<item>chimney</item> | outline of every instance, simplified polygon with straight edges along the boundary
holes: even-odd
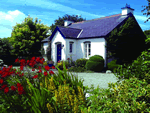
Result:
[[[72,21],[65,20],[64,22],[64,26],[67,26],[71,23],[75,23]]]
[[[133,14],[134,9],[133,9],[129,7],[131,6],[126,4],[126,6],[120,9],[122,9],[122,15],[126,15],[130,13],[131,12]]]

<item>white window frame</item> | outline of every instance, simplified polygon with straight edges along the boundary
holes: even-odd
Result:
[[[91,54],[91,43],[84,43],[84,56],[85,58],[89,58],[89,57]],[[90,48],[89,47],[90,44]],[[90,53],[89,52],[90,49]],[[86,55],[87,55],[87,56],[86,57]]]

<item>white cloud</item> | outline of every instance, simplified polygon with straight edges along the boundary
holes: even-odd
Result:
[[[17,10],[14,11],[8,11],[7,13],[3,12],[0,12],[0,38],[6,37],[10,37],[12,35],[10,35],[12,31],[14,25],[15,27],[16,23],[23,23],[21,22],[25,19],[26,15],[23,13]]]
[[[85,6],[94,6],[94,4],[90,4],[86,3],[83,1],[84,2],[80,1],[81,2],[70,0],[72,1],[68,0],[53,0],[56,2],[63,3],[72,4],[70,5],[74,5],[78,6],[76,5]]]
[[[75,14],[73,13],[82,14],[84,16],[88,16],[86,15],[91,16],[94,18],[97,18],[101,16],[102,15],[97,15],[82,11],[74,9],[70,7],[62,5],[58,3],[55,3],[51,1],[39,0],[24,0],[26,1],[22,0],[17,1],[13,0],[15,1],[9,0],[7,0],[7,3],[10,3],[15,5],[19,5],[26,6],[24,5],[29,6],[34,6],[45,9],[49,9],[58,11],[63,12],[69,14]]]

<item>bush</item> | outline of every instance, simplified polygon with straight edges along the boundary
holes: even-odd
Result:
[[[89,108],[91,108],[92,113],[106,112],[115,113],[123,113],[121,112],[128,113],[134,113],[138,111],[139,112],[146,112],[148,113],[150,110],[150,103],[149,105],[150,98],[149,93],[150,95],[150,89],[149,91],[150,85],[145,82],[145,79],[141,80],[139,80],[136,78],[132,78],[122,81],[122,83],[108,83],[108,89],[98,89],[100,88],[95,89],[93,88],[95,87],[91,88],[94,89],[90,94],[95,94],[90,97],[86,99],[93,101],[91,103],[89,100],[88,106],[90,104]],[[84,108],[84,110],[87,110],[87,108]],[[148,76],[150,77],[149,74]]]
[[[113,73],[115,71],[113,70],[117,68],[121,65],[116,64],[116,61],[118,60],[113,60],[107,64],[108,68],[109,71],[110,69]]]
[[[93,55],[95,56],[90,57],[86,64],[86,69],[89,70],[97,72],[103,71],[102,70],[104,67],[104,60],[102,56],[98,55]]]
[[[68,69],[68,71],[79,72],[83,72],[87,70],[83,67],[72,67]]]
[[[85,68],[86,63],[88,60],[89,59],[82,58],[81,59],[77,59],[75,63],[75,66],[78,67],[84,67]]]
[[[77,88],[79,93],[77,94],[76,94],[74,89],[69,89],[71,88],[67,85],[66,84],[66,80],[64,81],[64,85],[60,85],[59,87],[61,88],[58,89],[57,90],[53,81],[53,77],[49,80],[49,84],[46,84],[47,87],[49,92],[53,92],[54,94],[55,99],[56,97],[56,101],[52,102],[54,103],[50,102],[46,103],[47,107],[49,111],[49,113],[55,112],[54,113],[58,112],[62,111],[61,112],[65,111],[74,113],[76,112],[78,113],[80,111],[81,113],[80,107],[81,109],[81,105],[82,107],[86,107],[85,101],[86,102],[84,94],[81,88],[82,87],[77,86],[79,87]],[[40,84],[41,88],[43,85],[41,82]],[[62,104],[62,103],[66,103],[67,104]],[[56,110],[57,107],[57,112]]]
[[[142,55],[137,58],[137,60],[133,60],[135,61],[131,64],[133,65],[124,65],[124,68],[122,65],[118,67],[119,68],[114,70],[115,74],[114,72],[115,75],[119,80],[124,79],[128,79],[135,76],[137,78],[141,80],[142,80],[144,77],[148,83],[150,83],[149,80],[149,78],[145,78],[145,72],[146,73],[150,73],[149,71],[150,69],[150,53],[146,51],[142,52]]]

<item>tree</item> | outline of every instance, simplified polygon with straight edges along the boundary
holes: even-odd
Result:
[[[106,39],[107,45],[108,57],[109,56],[113,56],[120,59],[122,63],[121,64],[126,62],[128,63],[132,63],[133,60],[137,60],[136,59],[141,53],[143,51],[146,49],[145,43],[146,37],[141,29],[139,29],[139,27],[136,21],[133,17],[129,17],[122,25],[112,31],[108,36],[107,41]]]
[[[143,7],[147,7],[145,8],[140,12],[145,12],[143,11],[147,10],[147,13],[144,13],[142,14],[148,16],[150,13],[150,0],[146,0],[148,1],[148,6],[141,6]],[[150,18],[150,17],[144,22],[145,24]]]
[[[64,26],[64,20],[67,20],[77,22],[84,21],[87,19],[83,19],[80,15],[78,18],[78,15],[74,16],[76,15],[72,15],[72,16],[67,14],[65,15],[61,18],[59,17],[60,18],[55,20],[55,24],[52,24],[50,27],[50,28],[53,33],[57,25]],[[79,19],[79,17],[80,17],[80,18]]]
[[[52,34],[48,34],[47,36],[48,30],[51,29],[47,26],[42,24],[40,24],[41,20],[39,20],[39,23],[37,18],[36,17],[34,22],[33,23],[33,18],[29,18],[31,17],[29,16],[26,18],[25,18],[24,22],[20,23],[22,24],[17,24],[17,25],[13,27],[13,32],[12,30],[11,37],[10,36],[9,41],[12,45],[14,49],[10,51],[13,53],[15,53],[15,55],[21,56],[25,56],[29,57],[30,55],[30,58],[34,56],[41,56],[41,51],[40,53],[41,47],[41,41],[51,35]]]
[[[4,64],[9,65],[13,65],[15,61],[16,58],[17,60],[17,56],[15,56],[15,54],[10,52],[13,48],[9,42],[9,40],[8,40],[10,37],[6,38],[1,38],[0,41],[0,59],[2,59],[4,63]]]

